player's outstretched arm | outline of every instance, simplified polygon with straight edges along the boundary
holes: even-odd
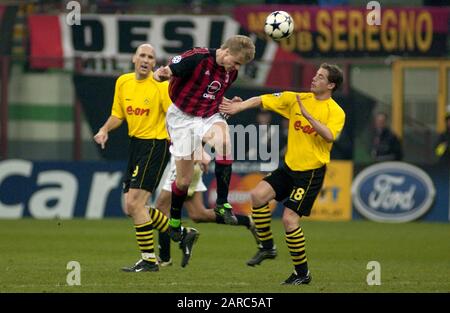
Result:
[[[122,120],[114,116],[110,116],[106,122],[105,123],[94,136],[94,139],[97,144],[100,144],[103,150],[108,139],[108,135],[109,131],[117,128],[122,124]]]
[[[223,101],[219,107],[220,112],[230,115],[233,115],[245,110],[252,108],[255,108],[261,106],[262,100],[261,102],[261,97],[257,96],[259,97],[254,97],[247,99],[249,100],[241,101],[236,101],[225,99],[225,97]]]
[[[303,116],[308,120],[311,125],[321,137],[322,137],[328,142],[333,142],[334,140],[333,134],[327,126],[323,124],[319,121],[313,118],[305,108],[302,103],[298,94],[296,95],[297,101],[298,103]]]

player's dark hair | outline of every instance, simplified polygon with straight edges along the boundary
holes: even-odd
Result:
[[[322,68],[328,71],[328,80],[330,83],[334,83],[335,85],[332,91],[334,92],[335,91],[342,85],[343,81],[343,73],[341,69],[336,65],[334,64],[322,63],[319,68]]]

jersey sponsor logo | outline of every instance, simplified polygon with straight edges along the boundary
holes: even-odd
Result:
[[[433,183],[428,175],[421,169],[413,165],[401,162],[383,162],[366,168],[356,176],[352,186],[352,196],[355,207],[362,215],[371,220],[385,222],[406,222],[414,220],[426,213],[430,208],[433,203],[436,191]]]
[[[281,95],[281,93],[274,93],[271,95],[278,97],[282,96]]]
[[[172,58],[172,63],[175,64],[180,62],[182,58],[180,55],[178,55]]]
[[[206,91],[203,95],[204,98],[215,100],[216,98],[215,94],[220,90],[222,86],[220,82],[216,81],[214,81],[210,83],[207,88],[207,93]]]
[[[150,111],[150,109],[139,108],[139,107],[133,109],[133,107],[131,105],[126,108],[126,111],[128,115],[132,115],[143,116],[143,115],[148,116]]]
[[[210,76],[210,71],[208,70],[206,70],[205,73],[206,76]]]
[[[312,134],[316,132],[314,128],[312,126],[308,125],[302,125],[301,121],[299,120],[298,120],[294,122],[294,129],[298,131],[303,131],[303,133],[310,134]]]

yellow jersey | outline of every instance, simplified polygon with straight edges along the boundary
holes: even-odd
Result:
[[[116,81],[114,98],[111,115],[116,117],[122,120],[126,119],[128,126],[128,136],[143,139],[170,139],[166,129],[166,113],[168,108],[172,102],[169,96],[168,89],[168,82],[158,82],[153,79],[152,71],[147,79],[141,80],[137,80],[134,72],[121,75]]]
[[[280,92],[282,93],[268,94],[261,96],[263,108],[269,110],[276,112],[289,120],[288,139],[285,157],[285,162],[290,169],[294,171],[304,171],[319,168],[330,162],[330,154],[333,143],[329,143],[315,131],[306,118],[302,116],[300,108],[295,96],[299,94],[302,103],[306,110],[317,120],[328,127],[333,135],[334,140],[342,130],[345,120],[345,114],[341,107],[331,98],[324,100],[316,100],[313,93]]]

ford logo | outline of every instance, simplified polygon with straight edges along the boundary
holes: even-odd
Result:
[[[371,220],[383,222],[406,222],[414,220],[421,216],[429,210],[434,200],[435,194],[435,188],[432,181],[426,173],[418,167],[402,162],[383,162],[368,167],[359,173],[354,180],[352,187],[352,194],[353,202],[356,208],[362,215]]]

